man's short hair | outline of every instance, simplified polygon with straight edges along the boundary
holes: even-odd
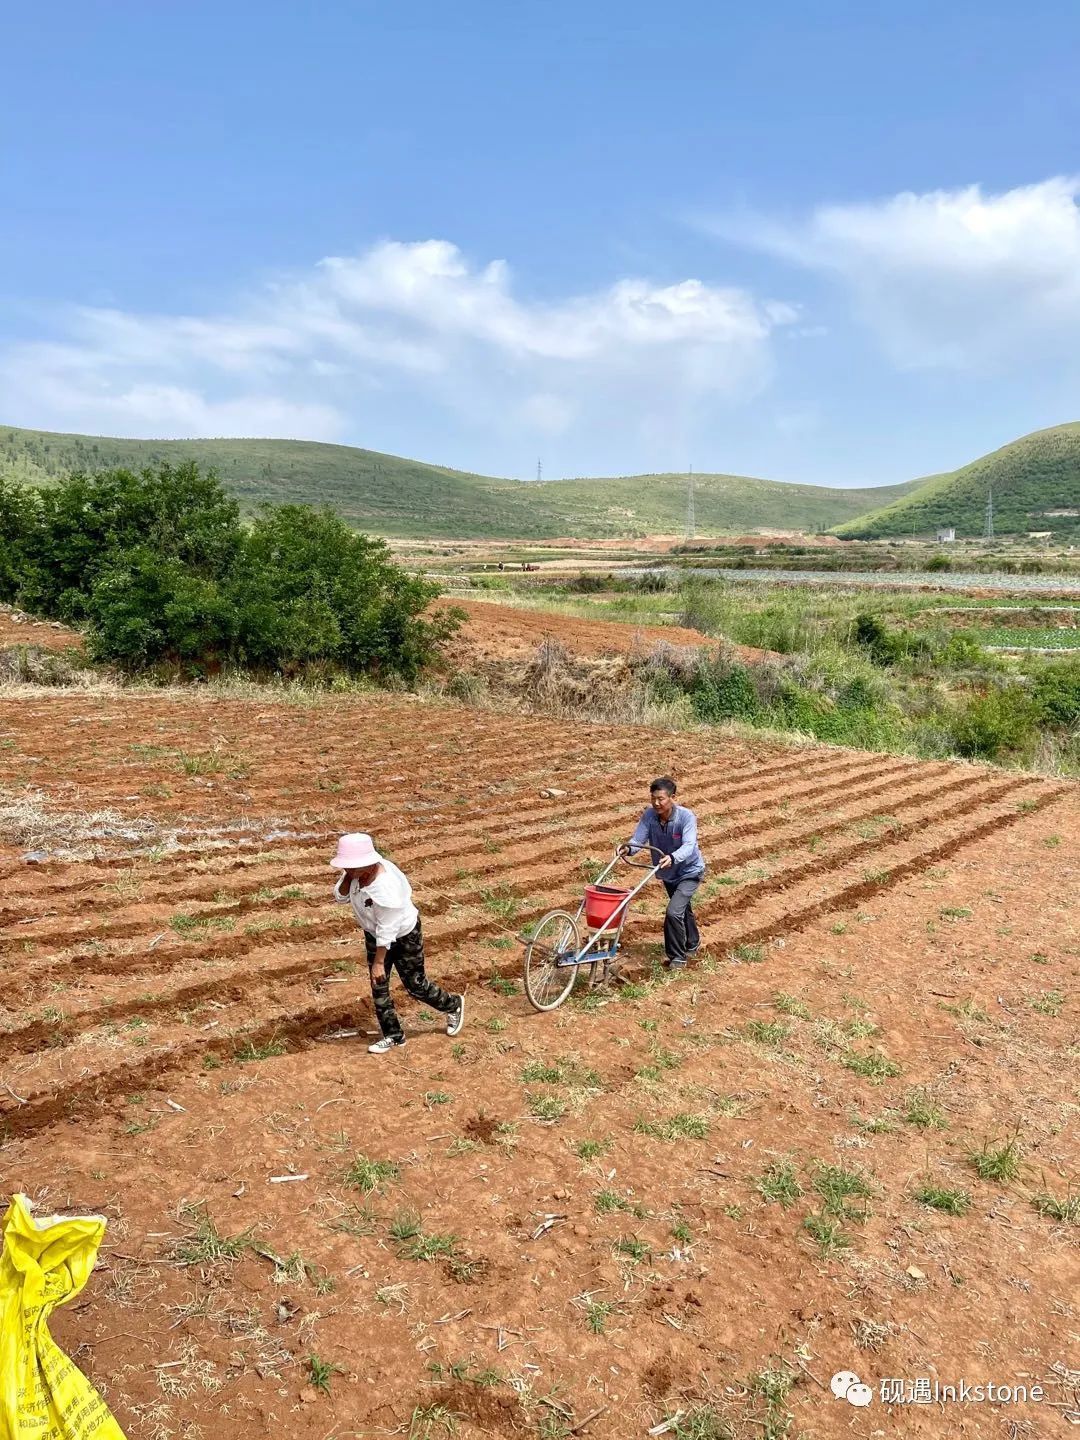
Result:
[[[650,794],[660,791],[664,791],[671,796],[675,796],[677,792],[677,786],[675,780],[668,776],[663,776],[653,780],[650,786]]]

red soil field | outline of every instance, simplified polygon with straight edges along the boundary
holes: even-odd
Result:
[[[448,651],[455,660],[467,662],[531,658],[544,640],[554,640],[575,656],[590,658],[650,650],[661,643],[679,647],[715,646],[717,642],[699,631],[674,625],[634,626],[606,620],[593,620],[500,604],[450,596],[435,602],[441,608],[458,607],[468,616]],[[750,647],[729,645],[730,649],[749,659],[764,657],[767,652]]]
[[[1078,1405],[1075,1129],[1078,787],[1016,773],[816,747],[785,749],[715,731],[678,733],[559,723],[396,697],[295,704],[174,692],[100,694],[29,691],[0,699],[0,1166],[7,1191],[25,1190],[43,1209],[103,1213],[111,1221],[97,1270],[79,1302],[54,1316],[53,1334],[101,1388],[131,1437],[412,1435],[637,1437],[677,1415],[669,1437],[1052,1434]],[[587,863],[629,833],[653,775],[668,771],[699,816],[709,872],[697,898],[704,943],[696,965],[674,980],[658,970],[659,886],[626,927],[628,984],[536,1016],[521,995],[519,929],[551,907],[578,903]],[[348,910],[329,904],[333,838],[368,828],[411,877],[426,929],[429,974],[449,989],[468,988],[468,1022],[457,1042],[402,996],[409,1045],[378,1061],[363,1050],[374,1028],[360,941]],[[1045,1386],[1040,1404],[885,1405],[875,1393],[883,1377]],[[851,1369],[876,1390],[865,1411],[833,1398],[829,1378]],[[1015,1141],[1012,1178],[983,1179],[970,1156]],[[960,1195],[955,1216],[925,1203],[931,1189]],[[213,1234],[237,1242],[214,1258]]]
[[[0,607],[0,650],[19,645],[35,646],[43,649],[60,650],[81,647],[82,637],[76,632],[58,623],[35,619],[9,607]]]

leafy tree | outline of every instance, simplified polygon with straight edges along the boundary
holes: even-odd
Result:
[[[392,563],[386,543],[352,532],[336,515],[293,505],[268,508],[253,525],[229,592],[238,613],[243,664],[280,668],[321,661],[338,663],[349,672],[395,673],[411,679],[432,657],[436,646],[455,626],[448,617],[422,618],[438,587],[406,574]]]
[[[37,494],[0,477],[0,598],[9,601],[20,601],[28,580],[31,566],[30,549],[38,521],[40,502]]]
[[[91,654],[135,671],[167,666],[199,674],[228,665],[288,674],[309,670],[414,677],[433,657],[439,643],[457,627],[454,614],[424,615],[438,588],[396,568],[384,543],[353,532],[336,516],[295,505],[269,508],[245,532],[236,506],[214,473],[165,462],[136,474],[123,469],[74,474],[42,493],[0,483],[0,594],[45,614],[87,623]]]
[[[26,595],[27,602],[43,613],[71,620],[87,618],[87,601],[99,576],[112,569],[134,551],[145,545],[163,559],[174,559],[204,578],[218,578],[231,566],[242,541],[238,507],[212,472],[203,475],[194,464],[164,465],[137,474],[120,468],[90,475],[78,471],[41,493],[41,520],[33,544],[34,573]]]
[[[144,546],[132,551],[100,574],[85,604],[89,623],[89,647],[92,655],[137,670],[164,663],[199,672],[220,668],[231,656],[236,625],[232,609],[216,580],[195,574],[181,562]]]

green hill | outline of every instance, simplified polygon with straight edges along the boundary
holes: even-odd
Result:
[[[955,471],[924,478],[895,500],[834,528],[839,537],[855,539],[934,534],[938,527],[954,526],[958,538],[983,536],[987,496],[992,489],[996,535],[1025,534],[1032,531],[1052,531],[1056,540],[1080,536],[1080,422],[1033,432]]]
[[[134,440],[64,434],[0,427],[0,475],[44,485],[71,470],[123,466],[137,469],[157,462],[195,460],[201,467],[213,467],[247,512],[268,501],[328,505],[360,529],[385,536],[447,538],[627,537],[684,530],[687,477],[669,474],[535,483],[491,478],[346,446],[287,440]],[[791,484],[747,477],[707,474],[695,476],[696,530],[701,536],[764,529],[820,530],[857,518],[871,506],[895,501],[915,484],[852,490]]]

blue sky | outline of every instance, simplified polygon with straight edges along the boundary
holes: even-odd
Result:
[[[834,484],[880,484],[954,466],[1034,428],[1080,418],[1080,10],[1071,3],[774,3],[759,7],[601,0],[437,3],[119,3],[20,6],[5,18],[5,123],[0,148],[0,423],[125,435],[266,434],[337,440],[491,473],[551,476],[697,468]]]

